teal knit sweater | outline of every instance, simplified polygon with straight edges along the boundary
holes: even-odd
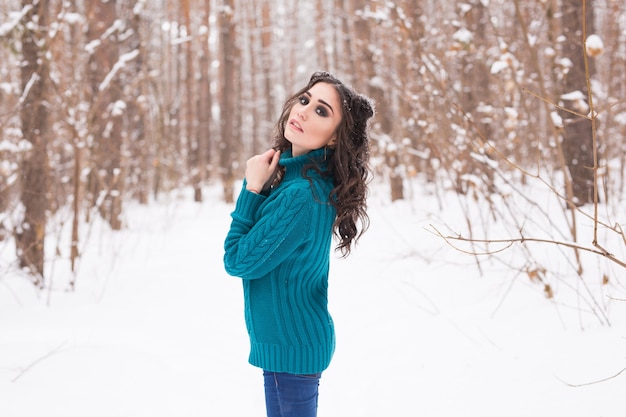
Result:
[[[256,194],[245,189],[245,182],[232,213],[232,223],[226,238],[224,262],[226,271],[231,275],[243,278],[245,320],[251,344],[249,363],[269,371],[297,374],[320,373],[328,367],[335,348],[334,326],[327,308],[327,292],[332,229],[336,214],[334,207],[329,203],[329,195],[333,187],[333,179],[309,168],[305,175],[302,169],[314,162],[323,170],[327,168],[323,150],[317,150],[301,156],[291,157],[289,150],[280,156],[280,164],[286,168],[282,182],[267,194]]]

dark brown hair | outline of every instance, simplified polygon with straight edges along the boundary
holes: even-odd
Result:
[[[284,135],[290,112],[301,96],[316,84],[322,82],[332,85],[338,94],[342,109],[342,118],[337,128],[335,144],[328,146],[334,150],[328,153],[328,173],[333,176],[334,184],[330,199],[337,213],[333,229],[334,234],[340,239],[336,249],[341,251],[344,257],[349,254],[352,246],[369,226],[369,218],[366,211],[367,181],[369,172],[369,152],[368,121],[374,114],[374,107],[368,98],[358,93],[327,72],[316,72],[311,77],[307,85],[288,99],[284,105],[277,126],[274,148],[281,151],[291,148],[291,144]]]

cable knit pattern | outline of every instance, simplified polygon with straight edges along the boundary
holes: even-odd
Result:
[[[329,365],[335,346],[334,329],[331,317],[327,309],[327,295],[330,249],[332,241],[332,228],[336,213],[329,201],[329,195],[333,187],[332,179],[310,168],[304,176],[303,169],[314,161],[321,169],[326,169],[324,150],[319,150],[294,158],[287,152],[281,156],[281,165],[285,166],[285,175],[281,183],[265,196],[247,191],[244,185],[232,214],[231,228],[226,238],[224,261],[226,271],[231,275],[243,278],[245,318],[251,344],[250,363],[269,371],[302,374],[322,372]]]

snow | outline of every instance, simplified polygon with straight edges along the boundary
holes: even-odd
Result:
[[[587,37],[586,43],[588,48],[601,49],[603,49],[604,45],[604,44],[600,36],[595,34],[592,34]]]
[[[616,375],[626,367],[626,302],[606,298],[612,326],[601,325],[592,312],[556,287],[554,299],[544,298],[542,286],[498,263],[481,260],[482,276],[474,257],[455,250],[429,231],[431,225],[465,223],[456,195],[431,196],[424,185],[414,186],[414,199],[389,203],[387,187],[375,183],[370,200],[371,226],[350,258],[332,257],[329,304],[337,329],[337,351],[320,384],[319,417],[447,416],[524,417],[531,416],[622,417],[626,408],[626,373]],[[82,230],[81,255],[74,293],[66,290],[72,278],[65,258],[46,265],[54,289],[36,292],[26,278],[13,268],[0,279],[0,415],[4,417],[51,416],[170,416],[265,416],[261,371],[247,364],[248,344],[244,323],[241,283],[223,271],[222,247],[233,206],[220,202],[220,187],[205,188],[205,203],[192,203],[191,190],[149,206],[126,204],[124,231],[112,232],[98,220]],[[60,237],[51,237],[48,247],[68,257],[69,222],[65,223]],[[614,298],[625,299],[623,281],[605,289]],[[0,270],[7,271],[12,253],[1,245]],[[546,255],[560,250],[546,245]],[[510,252],[514,260],[521,252]]]
[[[139,50],[136,49],[121,55],[118,60],[113,66],[102,82],[99,86],[99,91],[103,91],[108,88],[110,83],[117,73],[125,67],[127,63],[135,59],[139,54]]]
[[[499,60],[493,63],[491,67],[491,74],[497,74],[503,70],[509,67],[509,63],[507,61]]]
[[[556,56],[556,52],[554,48],[550,47],[546,47],[544,50],[544,55],[547,57],[551,58],[555,56]]]
[[[12,94],[15,89],[15,85],[11,83],[7,82],[0,82],[0,92],[6,94]]]
[[[118,100],[112,104],[111,107],[111,114],[114,118],[115,117],[123,115],[127,107],[126,103],[122,100]]]
[[[79,13],[78,13],[67,12],[62,15],[63,20],[69,24],[72,25],[76,25],[81,23],[85,20],[84,16]]]
[[[561,116],[555,111],[551,111],[550,114],[550,116],[555,127],[561,128],[564,127],[563,120]]]
[[[133,8],[133,14],[137,16],[141,14],[143,11],[146,5],[146,4],[145,0],[140,0],[136,2]]]
[[[473,33],[468,30],[469,29],[464,28],[460,28],[453,34],[453,38],[455,41],[464,45],[468,45],[472,42],[473,38]]]
[[[459,7],[461,14],[464,15],[471,11],[472,7],[472,5],[471,4],[463,3],[459,3],[458,7]]]
[[[89,54],[91,55],[95,53],[95,51],[102,43],[100,39],[95,39],[91,41],[85,46],[85,51]]]
[[[583,94],[580,90],[576,90],[571,92],[567,93],[561,95],[560,98],[564,100],[574,101],[579,100],[585,100],[587,95]]]
[[[588,55],[592,57],[598,56],[603,52],[604,48],[604,44],[600,36],[595,34],[587,36],[586,43],[586,50]]]
[[[40,75],[34,72],[33,72],[30,77],[18,102],[20,106],[24,103],[30,93],[30,91],[35,84],[39,81],[40,77]]]
[[[0,24],[0,37],[4,37],[9,35],[26,15],[32,10],[33,6],[31,5],[25,5],[20,12],[13,12],[9,13],[11,18],[8,22],[4,22]]]
[[[586,100],[587,99],[586,95],[579,90],[576,90],[562,95],[559,97],[563,100],[574,102],[572,106],[574,110],[580,113],[585,114],[589,113],[590,110]]]
[[[614,122],[623,126],[626,126],[626,112],[622,112],[617,114],[613,117]]]

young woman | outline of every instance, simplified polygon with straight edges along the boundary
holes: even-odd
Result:
[[[244,184],[232,215],[232,223],[225,241],[224,265],[228,273],[243,279],[245,319],[251,345],[250,363],[264,370],[267,417],[314,417],[317,413],[318,387],[322,372],[328,367],[335,347],[333,322],[327,308],[327,294],[330,252],[333,233],[337,238],[337,250],[347,257],[353,245],[367,227],[366,200],[369,152],[367,126],[374,112],[369,100],[326,72],[316,72],[303,89],[287,100],[277,126],[277,133],[273,148],[247,161]]]

